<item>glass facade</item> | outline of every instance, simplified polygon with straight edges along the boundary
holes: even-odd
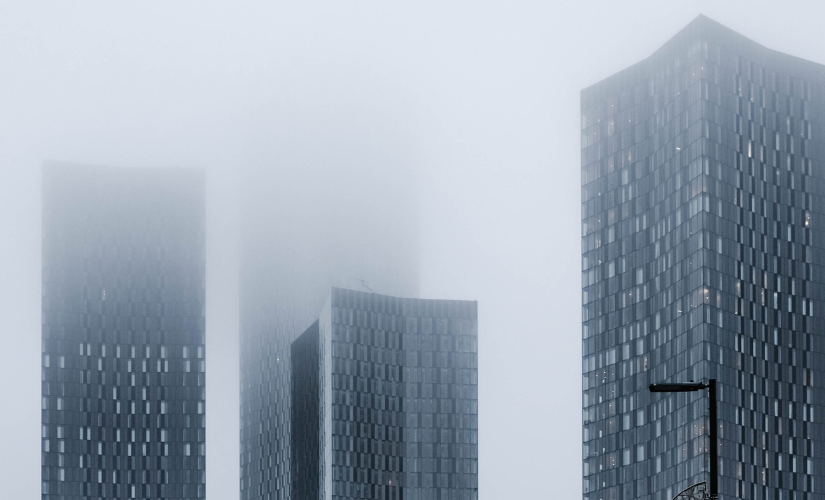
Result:
[[[292,423],[291,430],[291,474],[292,496],[296,499],[320,499],[320,441],[319,436],[321,397],[320,347],[319,322],[317,321],[293,342],[291,349],[291,376],[292,384],[291,397],[292,401],[291,410]]]
[[[293,387],[318,395],[319,406],[302,403],[301,407],[321,417],[312,434],[293,420],[292,441],[293,473],[315,468],[317,476],[302,475],[318,481],[318,496],[295,497],[340,500],[354,498],[385,500],[477,500],[478,491],[477,302],[468,301],[405,299],[335,288],[318,322],[293,344],[293,354],[299,349],[313,352],[317,363],[299,365],[293,356],[293,381]],[[306,394],[293,393],[293,404],[304,401]],[[307,366],[316,366],[320,375],[307,373]],[[301,447],[311,445],[315,453],[306,453]],[[304,412],[302,422],[313,422]],[[293,474],[293,489],[299,483]]]
[[[717,378],[719,386],[719,497],[769,500],[821,498],[824,493],[823,356],[822,298],[824,294],[822,216],[824,209],[825,67],[771,51],[704,17],[699,17],[648,59],[582,92],[583,492],[586,500],[669,499],[691,485],[708,479],[707,393],[649,394],[648,384]]]
[[[290,172],[289,182],[271,174],[249,173],[242,208],[240,264],[240,500],[291,500],[291,492],[291,348],[293,341],[317,320],[332,286],[378,290],[395,295],[416,296],[418,292],[417,225],[407,202],[406,185],[393,175],[393,167],[370,170],[371,175],[393,177],[379,186],[343,165],[316,173],[308,166],[300,173]],[[283,174],[280,166],[271,170]]]
[[[270,294],[273,281],[267,282],[264,278],[268,274],[247,272],[241,292],[241,344],[240,397],[241,401],[240,436],[240,500],[290,500],[291,496],[290,444],[291,400],[290,345],[300,331],[312,322],[322,304],[317,300],[300,301],[289,297],[274,297]]]
[[[202,171],[183,169],[125,169],[49,163],[43,171],[42,322],[42,499],[139,498],[143,499],[204,498],[204,396],[205,260],[204,179]]]
[[[290,269],[277,259],[266,258],[259,260],[246,258],[242,277],[241,300],[241,425],[240,433],[241,500],[277,499],[287,500],[291,499],[291,450],[290,446],[292,418],[291,398],[292,384],[290,367],[293,341],[318,318],[336,272],[311,280],[312,273],[305,268]],[[415,292],[414,280],[397,279],[395,287],[386,279],[386,287]],[[307,276],[303,284],[298,276]],[[379,279],[372,283],[382,283]]]

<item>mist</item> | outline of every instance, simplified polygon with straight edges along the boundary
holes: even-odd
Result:
[[[580,133],[579,90],[648,56],[700,12],[770,48],[825,63],[819,24],[825,9],[815,2],[587,2],[569,5],[550,2],[419,2],[403,5],[373,2],[235,3],[181,1],[168,4],[91,2],[51,3],[7,1],[0,4],[0,265],[0,397],[0,483],[5,498],[34,498],[40,490],[40,397],[41,165],[47,160],[118,166],[199,167],[206,170],[206,378],[206,492],[211,500],[239,498],[239,343],[241,272],[244,253],[290,256],[303,270],[328,257],[297,254],[295,248],[320,248],[340,258],[333,269],[318,273],[358,285],[363,279],[378,293],[418,294],[422,298],[479,300],[479,496],[482,500],[581,496]],[[366,255],[380,256],[376,263],[416,283],[414,289],[398,290],[378,272],[350,267]],[[289,237],[296,245],[279,246]]]

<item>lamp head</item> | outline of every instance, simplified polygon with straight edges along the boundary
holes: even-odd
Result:
[[[701,382],[692,382],[690,383],[670,383],[650,384],[649,387],[650,392],[695,392],[706,388],[709,386]]]

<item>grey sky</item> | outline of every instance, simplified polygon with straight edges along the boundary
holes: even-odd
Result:
[[[381,159],[403,153],[421,173],[421,297],[479,300],[480,498],[487,500],[522,498],[576,498],[581,492],[579,90],[649,55],[700,12],[768,47],[825,63],[821,2],[692,1],[586,2],[292,2],[49,2],[0,0],[0,400],[0,487],[5,498],[35,498],[39,494],[40,204],[40,165],[43,158],[126,166],[202,166],[208,169],[207,328],[207,495],[213,500],[238,498],[237,316],[237,169],[276,160],[278,140],[295,125],[318,131],[319,144],[345,136],[395,150]]]

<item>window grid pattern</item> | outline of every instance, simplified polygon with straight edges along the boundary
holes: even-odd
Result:
[[[42,499],[145,498],[204,498],[204,365],[204,238],[203,177],[200,172],[180,170],[118,169],[54,164],[44,168],[43,235],[42,418]]]
[[[283,250],[283,234],[271,230],[264,221],[258,221],[258,230],[244,234],[242,243],[240,297],[240,497],[244,500],[289,500],[291,496],[291,346],[294,340],[317,319],[333,284],[342,281],[334,277],[356,272],[381,289],[396,290],[400,293],[415,294],[414,280],[395,272],[380,273],[365,263],[370,261],[357,255],[349,260],[332,257],[319,260],[310,252],[305,252],[299,257],[291,254],[288,260],[273,257]],[[385,249],[386,254],[397,254],[397,249]],[[328,246],[337,248],[337,242],[330,241]],[[415,268],[406,262],[397,266]],[[281,214],[269,214],[276,220]]]
[[[704,394],[649,395],[649,382],[698,380],[713,377],[719,381],[720,495],[751,499],[814,499],[823,470],[818,454],[824,436],[817,418],[822,400],[819,378],[823,352],[814,297],[823,292],[818,260],[824,243],[814,234],[823,205],[821,154],[825,69],[768,51],[705,18],[699,18],[648,60],[582,93],[583,333],[583,495],[589,499],[672,498],[675,493],[707,477],[707,400]]]
[[[478,484],[477,329],[476,302],[405,299],[333,288],[330,311],[331,351],[331,466],[333,499],[365,498],[380,500],[476,500]]]
[[[241,402],[240,459],[241,473],[240,492],[241,500],[288,500],[291,496],[290,440],[291,404],[290,347],[299,332],[313,321],[312,317],[318,310],[312,300],[296,301],[294,297],[273,297],[265,292],[269,289],[264,283],[247,283],[242,289],[241,340]],[[255,276],[248,272],[244,274],[246,280],[256,280]]]

